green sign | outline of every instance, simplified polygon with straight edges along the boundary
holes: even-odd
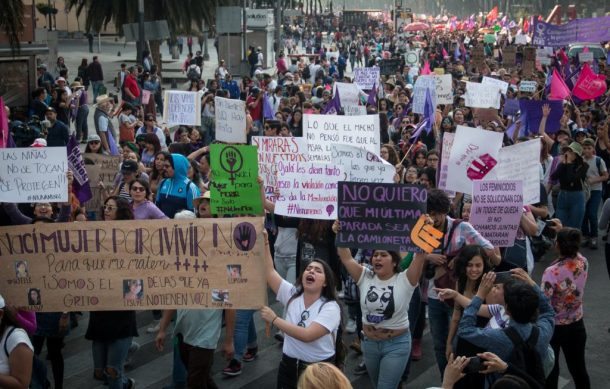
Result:
[[[261,191],[257,180],[258,174],[258,156],[256,147],[248,145],[235,145],[213,144],[210,149],[212,175],[211,182],[211,213],[217,215],[263,215]]]
[[[494,43],[496,40],[496,38],[494,34],[485,34],[484,37],[484,43]]]

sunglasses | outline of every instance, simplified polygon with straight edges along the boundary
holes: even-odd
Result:
[[[106,205],[106,206],[103,207],[103,210],[106,211],[112,211],[117,209],[117,207],[111,206]]]
[[[296,324],[300,327],[305,328],[306,326],[305,321],[309,318],[309,314],[310,315],[308,310],[306,310],[301,313],[301,320]]]
[[[132,191],[137,192],[145,192],[146,189],[144,187],[138,186],[132,186],[131,189]]]

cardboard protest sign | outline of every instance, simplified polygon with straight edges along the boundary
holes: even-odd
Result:
[[[473,82],[466,82],[465,104],[467,107],[478,108],[494,108],[499,109],[501,101],[501,97],[500,90],[496,87],[491,87],[491,86]]]
[[[108,188],[113,183],[115,177],[119,171],[120,161],[120,156],[110,156],[94,153],[84,153],[83,157],[85,164],[85,168],[91,184],[92,197],[86,204],[87,209],[93,211],[100,211],[103,203],[102,189],[98,186],[99,182],[103,182]]]
[[[502,60],[504,66],[507,67],[512,67],[516,66],[516,47],[512,46],[508,46],[502,50]]]
[[[244,101],[232,99],[227,99],[219,97],[215,97],[215,118],[216,140],[229,143],[246,143],[247,139],[246,130],[246,106]]]
[[[252,145],[258,148],[258,161],[259,175],[263,178],[266,198],[271,201],[275,201],[274,192],[277,188],[277,171],[283,171],[287,162],[298,163],[308,161],[307,150],[307,143],[305,139],[301,137],[265,137],[257,136],[252,138]]]
[[[345,175],[344,180],[353,182],[388,183],[392,183],[396,172],[396,168],[373,153],[360,148],[348,145],[332,144],[332,163],[342,167]]]
[[[441,156],[439,178],[437,187],[444,190],[447,189],[446,186],[448,168],[449,158],[455,135],[456,133],[444,132],[442,136],[442,143]]]
[[[263,214],[262,202],[259,185],[257,181],[258,175],[258,157],[256,147],[245,145],[233,145],[211,144],[210,149],[210,162],[213,178],[211,186],[211,213],[215,215],[259,215]]]
[[[477,108],[475,109],[474,110],[474,117],[479,120],[478,121],[481,126],[485,127],[490,121],[497,120],[498,112],[498,110],[491,108]]]
[[[445,75],[435,75],[434,78],[436,82],[436,104],[453,104],[452,74],[447,74]],[[425,101],[425,94],[424,99]]]
[[[530,93],[534,93],[536,91],[537,87],[537,82],[535,81],[528,81],[522,80],[519,85],[519,91],[524,92]]]
[[[471,52],[470,61],[474,66],[478,68],[484,65],[485,63],[485,56],[484,47],[481,45],[474,47]]]
[[[169,126],[178,125],[182,125],[197,126],[201,125],[201,95],[197,92],[192,92],[173,90],[166,90],[164,94],[164,102],[163,119]]]
[[[467,193],[471,193],[472,187],[472,181],[486,179],[495,179],[495,173],[494,168],[497,164],[499,151],[502,145],[503,133],[488,131],[476,128],[461,126],[457,126],[455,137],[453,142],[449,159],[446,188],[458,192]]]
[[[357,84],[336,82],[333,86],[333,95],[337,95],[336,94],[338,90],[341,106],[348,105],[358,105],[360,100],[360,90]]]
[[[331,144],[348,144],[365,149],[375,154],[379,154],[380,148],[380,132],[379,115],[368,115],[358,116],[357,120],[349,116],[303,114],[303,125],[304,137],[307,141],[308,145],[308,154],[311,161],[316,162],[331,162]]]
[[[524,142],[518,143],[514,145],[501,148],[499,152],[499,160],[496,169],[497,180],[523,180],[523,204],[537,204],[540,200],[540,164],[538,159],[531,157],[540,154],[541,144],[540,139],[534,139]]]
[[[513,246],[519,225],[521,216],[523,209],[523,202],[521,181],[499,180],[495,181],[473,181],[473,201],[470,216],[470,222],[476,230],[496,247],[509,247]]]
[[[413,105],[412,107],[413,113],[422,114],[424,113],[424,109],[426,97],[426,90],[430,90],[430,95],[432,99],[433,106],[436,107],[438,103],[437,102],[437,82],[434,76],[430,75],[424,75],[418,77],[415,83],[413,90]]]
[[[0,255],[3,259],[0,274],[0,294],[17,306],[40,312],[124,310],[219,308],[256,309],[266,304],[267,288],[264,271],[263,217],[248,218],[173,220],[146,220],[43,224],[0,227]]]
[[[347,116],[355,116],[366,115],[367,111],[365,106],[355,105],[343,105],[342,107],[344,111],[344,115]]]
[[[444,75],[445,73],[445,69],[443,68],[434,68],[433,71],[435,75]]]
[[[383,75],[393,75],[397,73],[400,69],[400,65],[401,61],[399,58],[393,58],[391,59],[382,59],[380,62],[380,74]]]
[[[342,228],[337,236],[336,243],[338,247],[391,250],[401,252],[414,251],[420,251],[411,239],[411,232],[421,215],[426,213],[427,192],[424,186],[370,183],[340,182],[338,191],[339,197],[339,220]]]
[[[43,202],[68,202],[68,182],[67,178],[68,164],[66,147],[45,147],[43,148],[6,148],[0,149],[0,202],[22,203]]]
[[[285,170],[279,172],[277,180],[279,192],[275,207],[275,214],[300,218],[331,220],[335,220],[337,213],[337,182],[343,179],[344,173],[341,166],[309,162],[304,164],[288,163]]]
[[[378,67],[365,67],[363,68],[358,68],[354,69],[354,83],[358,85],[361,89],[366,90],[371,90],[375,84],[376,85],[379,86],[380,70]]]
[[[508,82],[503,81],[495,78],[487,77],[484,76],[481,83],[483,85],[488,85],[491,87],[495,87],[499,89],[502,94],[506,94],[509,85]]]

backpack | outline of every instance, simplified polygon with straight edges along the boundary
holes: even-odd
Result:
[[[46,364],[35,355],[33,355],[32,374],[31,380],[29,388],[32,389],[45,389],[50,388],[50,383],[47,378],[47,369]],[[18,328],[13,326],[8,332],[5,338],[5,341],[3,347],[4,352],[8,360],[9,356],[7,345],[7,342],[12,333]]]
[[[198,70],[197,69],[197,65],[195,64],[191,64],[187,70],[187,74],[186,75],[189,80],[198,79],[200,78],[200,74]]]
[[[539,337],[539,328],[533,324],[531,333],[527,341],[524,341],[516,330],[512,327],[506,327],[503,331],[513,344],[513,349],[507,361],[505,361],[522,372],[521,378],[523,378],[529,383],[531,388],[544,388],[546,380],[541,356],[539,354],[536,349],[536,345]]]
[[[251,66],[253,66],[257,64],[258,62],[258,53],[257,55],[256,51],[252,50],[248,57],[248,61]]]

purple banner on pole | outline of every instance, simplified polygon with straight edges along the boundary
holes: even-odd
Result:
[[[519,109],[519,100],[517,99],[507,99],[505,102],[503,110],[503,114],[506,115],[514,116],[518,113]]]
[[[551,111],[547,120],[545,130],[548,133],[556,133],[560,128],[560,120],[563,114],[563,102],[560,100],[531,100],[521,99],[519,102],[521,113],[526,116],[525,123],[524,123],[526,134],[537,134],[539,130],[539,126],[542,118],[542,106],[547,103],[550,107]]]
[[[555,25],[536,20],[534,23],[534,32],[532,44],[537,46],[560,47],[567,46],[576,42],[599,43],[610,40],[610,29],[604,27],[610,26],[610,16],[594,18],[577,19],[562,25]]]
[[[81,203],[85,203],[93,197],[91,192],[90,183],[84,163],[82,155],[80,151],[79,144],[74,135],[72,135],[67,146],[67,156],[69,168],[73,173],[74,180],[72,185],[74,193]]]

